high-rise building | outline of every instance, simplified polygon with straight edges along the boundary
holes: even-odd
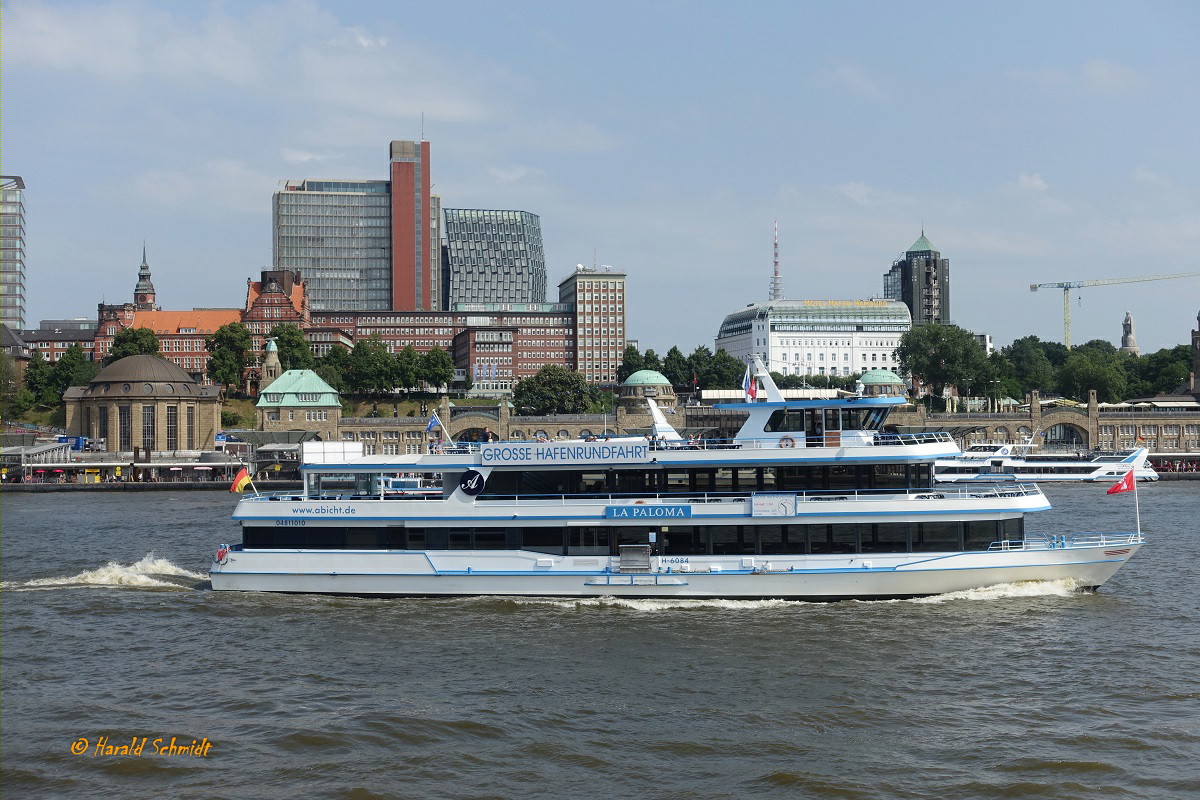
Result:
[[[299,273],[306,281],[313,310],[435,310],[440,306],[438,224],[430,191],[429,142],[391,141],[389,180],[283,180],[273,199],[274,268]]]
[[[301,274],[306,282],[313,310],[389,310],[392,306],[392,245],[390,187],[388,181],[366,180],[311,181],[283,181],[273,200],[273,232],[274,268]]]
[[[538,215],[522,211],[466,209],[444,209],[448,273],[450,282],[448,297],[451,309],[457,303],[544,303],[546,294],[546,269]]]
[[[589,383],[601,386],[615,386],[617,370],[621,363],[625,344],[625,290],[626,274],[605,266],[598,269],[590,269],[578,264],[576,270],[559,284],[559,302],[574,304],[576,308],[576,323],[574,332],[577,369]]]
[[[431,241],[432,232],[430,182],[430,142],[394,141],[390,145],[391,223],[392,243],[391,306],[392,310],[433,310],[437,305],[432,291],[434,285],[433,272],[441,267],[436,241]]]
[[[930,323],[950,324],[950,293],[949,260],[941,257],[941,253],[932,246],[922,231],[920,237],[905,253],[904,258],[894,262],[890,270],[884,274],[884,297],[901,301],[908,306],[914,326]]]
[[[0,259],[0,323],[15,330],[24,329],[26,308],[25,223],[24,191],[25,187],[22,177],[17,176],[2,176],[0,180]]]

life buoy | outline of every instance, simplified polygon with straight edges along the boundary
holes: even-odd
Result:
[[[214,561],[220,565],[224,565],[230,550],[227,546],[222,546],[217,549]]]
[[[795,448],[795,439],[790,436],[784,436],[779,439],[778,446],[781,448]]]

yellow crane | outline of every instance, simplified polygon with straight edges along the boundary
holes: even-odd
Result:
[[[1030,284],[1030,291],[1035,292],[1040,288],[1062,288],[1064,293],[1064,344],[1068,350],[1071,349],[1070,324],[1070,293],[1072,289],[1105,285],[1173,279],[1200,276],[1200,272],[1182,273],[1081,281],[1073,281]]]

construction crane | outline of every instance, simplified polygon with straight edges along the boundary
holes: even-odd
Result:
[[[1200,276],[1200,272],[1168,274],[1122,278],[1030,284],[1030,291],[1035,292],[1040,288],[1062,288],[1064,293],[1064,344],[1068,350],[1071,349],[1070,320],[1070,293],[1072,289],[1105,285],[1152,281]]]

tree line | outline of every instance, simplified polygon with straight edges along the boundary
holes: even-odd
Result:
[[[1095,389],[1100,402],[1119,402],[1129,398],[1172,392],[1187,381],[1192,365],[1190,349],[1186,344],[1139,356],[1120,352],[1111,342],[1097,339],[1068,350],[1065,345],[1028,335],[988,355],[972,333],[953,325],[926,324],[912,329],[903,336],[896,353],[904,370],[931,388],[934,398],[940,398],[945,387],[955,386],[961,395],[1024,399],[1033,389],[1045,394],[1056,393],[1073,400],[1086,401],[1089,391]]]

